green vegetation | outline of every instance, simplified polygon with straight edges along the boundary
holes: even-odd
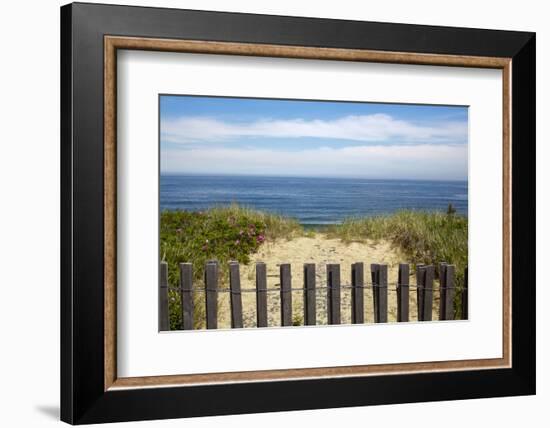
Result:
[[[458,265],[456,270],[463,271],[467,264],[468,234],[468,222],[466,217],[452,213],[409,211],[400,211],[392,215],[370,217],[355,219],[349,219],[340,225],[336,225],[326,229],[327,236],[334,238],[338,238],[348,242],[360,242],[368,239],[375,240],[384,239],[388,240],[401,249],[410,262],[414,263],[435,264],[444,261]]]
[[[204,212],[174,211],[165,211],[161,213],[160,242],[160,250],[161,260],[168,262],[168,283],[175,287],[179,282],[178,264],[184,262],[193,263],[194,282],[200,287],[203,280],[205,263],[209,260],[215,260],[219,262],[222,274],[220,279],[227,277],[227,265],[229,261],[237,261],[245,264],[249,262],[250,255],[255,253],[263,243],[281,239],[290,239],[304,234],[304,230],[296,220],[257,211],[236,205],[217,207]],[[179,302],[176,292],[171,291],[170,302],[171,329],[179,329],[181,325]],[[204,327],[204,299],[197,293],[195,301],[195,328]]]
[[[430,212],[403,210],[390,215],[351,219],[346,220],[343,224],[329,227],[326,232],[329,237],[342,239],[347,242],[357,242],[382,239],[389,240],[402,251],[408,262],[415,264],[433,264],[438,272],[438,264],[443,261],[455,265],[458,288],[462,287],[464,276],[464,270],[468,263],[468,221],[467,217],[457,214],[453,206],[449,205],[447,212]],[[456,310],[460,310],[459,292],[454,303]]]

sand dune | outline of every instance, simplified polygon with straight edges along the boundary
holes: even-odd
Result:
[[[388,322],[396,322],[397,305],[395,287],[398,271],[398,264],[407,261],[405,257],[387,241],[371,241],[363,243],[345,243],[338,239],[329,239],[319,232],[312,237],[300,237],[288,241],[282,240],[263,245],[258,253],[254,255],[248,266],[241,266],[241,288],[252,290],[255,286],[255,263],[261,261],[267,264],[268,288],[275,291],[268,293],[268,326],[280,326],[280,308],[279,287],[279,263],[290,263],[292,270],[292,288],[303,288],[303,263],[316,263],[317,287],[326,287],[326,263],[340,263],[342,285],[351,285],[351,263],[363,262],[365,266],[365,281],[370,281],[370,263],[388,263]],[[243,297],[243,309],[244,327],[256,327],[256,306],[255,293],[244,292]],[[341,311],[342,323],[351,323],[351,290],[343,288],[341,292]],[[326,324],[327,320],[326,290],[317,290],[317,324]],[[292,291],[293,307],[293,318],[297,323],[303,324],[303,293],[299,291]],[[219,320],[219,328],[230,328],[229,309],[229,300],[226,294],[220,297]],[[374,322],[372,289],[365,289],[365,322]],[[417,318],[416,292],[411,288],[410,299],[410,320],[414,322]],[[436,293],[434,293],[434,319],[437,319],[438,302]],[[414,285],[415,279],[411,276],[410,282]]]

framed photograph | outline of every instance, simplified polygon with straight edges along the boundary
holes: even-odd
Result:
[[[75,3],[61,8],[61,192],[62,196],[61,371],[61,420],[75,424],[535,394],[535,37],[533,33]]]

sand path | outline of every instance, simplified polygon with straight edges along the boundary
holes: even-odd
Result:
[[[283,240],[264,244],[258,253],[253,256],[248,266],[241,266],[241,288],[246,289],[255,289],[255,263],[261,261],[266,263],[268,288],[275,291],[268,293],[268,326],[280,326],[280,308],[279,285],[279,264],[290,263],[292,271],[292,288],[303,288],[303,263],[316,263],[316,286],[326,288],[326,263],[339,263],[341,271],[341,285],[351,285],[351,263],[363,262],[365,270],[365,282],[370,282],[370,263],[388,263],[388,322],[396,322],[397,306],[395,284],[397,282],[398,264],[407,260],[404,256],[387,241],[370,241],[363,243],[345,243],[338,239],[329,239],[318,233],[313,237],[301,237],[287,241]],[[256,327],[256,306],[255,293],[245,291],[242,295],[243,303],[243,317],[244,327]],[[344,324],[351,323],[351,289],[342,288],[341,293],[341,317]],[[293,320],[298,324],[303,325],[303,291],[292,291]],[[317,290],[317,325],[324,325],[327,321],[326,289]],[[221,295],[219,303],[219,328],[230,328],[229,309],[229,300],[227,295]],[[372,289],[365,289],[365,322],[374,322]],[[416,292],[411,288],[410,299],[410,321],[417,320]],[[437,319],[438,298],[434,292],[434,319]],[[415,280],[412,274],[409,283],[414,284]]]

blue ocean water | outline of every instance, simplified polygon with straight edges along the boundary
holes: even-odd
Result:
[[[172,210],[179,209],[195,211],[203,210],[213,206],[230,204],[234,202],[261,210],[273,212],[298,219],[303,225],[318,225],[339,223],[349,217],[369,216],[392,213],[401,209],[427,210],[432,211],[436,210],[445,211],[451,202],[459,213],[467,215],[468,207],[468,181],[375,180],[371,179],[337,178],[305,178],[277,177],[161,175],[160,180],[160,210]]]

